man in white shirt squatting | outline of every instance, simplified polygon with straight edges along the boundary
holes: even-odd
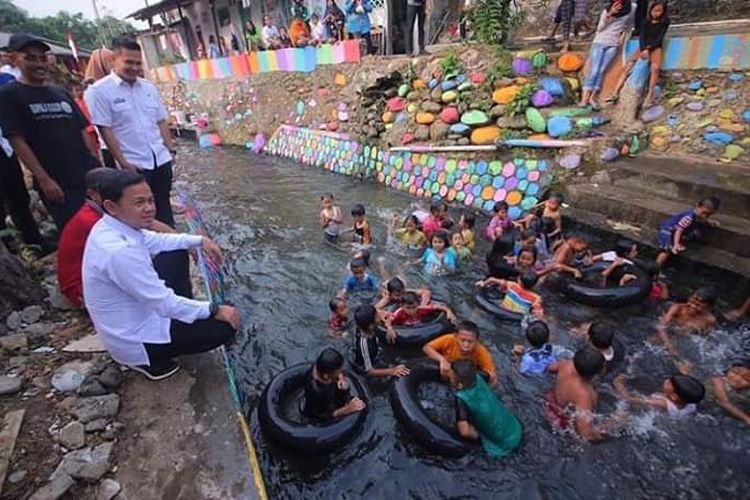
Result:
[[[156,233],[147,229],[154,222],[156,210],[153,195],[145,179],[137,173],[122,171],[103,182],[100,190],[105,214],[92,230],[86,244],[83,261],[83,284],[84,302],[96,329],[113,359],[155,380],[167,378],[180,369],[175,357],[211,350],[231,340],[240,324],[239,311],[234,307],[190,299],[177,295],[160,280],[152,264],[152,256],[162,252],[200,247],[210,256],[220,261],[222,257],[221,250],[211,239],[197,235]]]

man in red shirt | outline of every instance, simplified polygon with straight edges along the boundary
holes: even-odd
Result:
[[[79,308],[83,307],[82,262],[84,250],[88,236],[94,226],[103,216],[102,202],[99,190],[103,182],[111,177],[120,174],[119,170],[107,168],[95,168],[86,173],[84,179],[86,190],[87,200],[65,226],[59,240],[58,249],[57,272],[59,288],[61,292],[74,306]],[[155,220],[153,230],[160,232],[175,232],[172,228]]]
[[[451,322],[455,322],[456,319],[453,313],[448,307],[441,304],[434,303],[423,306],[420,305],[420,298],[415,292],[406,292],[403,297],[403,305],[392,314],[391,319],[392,326],[405,326],[409,327],[419,325],[430,319],[440,312],[443,311]]]

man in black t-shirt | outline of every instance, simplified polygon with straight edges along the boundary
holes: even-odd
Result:
[[[313,420],[323,421],[338,418],[364,410],[366,406],[365,402],[356,397],[351,396],[349,388],[349,382],[344,373],[344,357],[337,351],[330,347],[323,350],[310,370],[304,389],[305,401],[302,414]]]
[[[6,50],[10,52],[10,58],[21,71],[21,76],[18,81],[0,88],[0,126],[10,141],[17,156],[34,177],[34,185],[60,231],[83,204],[86,197],[84,174],[98,163],[92,152],[86,130],[88,123],[69,94],[59,87],[45,85],[48,74],[47,52],[51,49],[47,44],[29,35],[18,34],[10,37]]]

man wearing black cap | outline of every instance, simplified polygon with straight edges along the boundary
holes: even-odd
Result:
[[[18,81],[0,88],[0,126],[10,141],[17,156],[33,175],[34,185],[60,231],[86,200],[84,173],[99,164],[92,152],[86,131],[88,124],[69,94],[60,88],[46,85],[48,74],[47,53],[51,48],[45,43],[25,33],[11,36],[6,50],[10,53],[10,60],[22,71]]]

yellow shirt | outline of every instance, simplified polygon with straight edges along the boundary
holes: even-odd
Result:
[[[469,249],[473,254],[475,249],[475,240],[474,231],[471,229],[465,229],[461,231],[464,238],[464,243],[465,247]]]
[[[418,230],[413,233],[408,233],[405,228],[400,228],[395,231],[395,236],[398,241],[403,244],[410,248],[420,249],[424,247],[427,243],[426,237],[423,232]]]

